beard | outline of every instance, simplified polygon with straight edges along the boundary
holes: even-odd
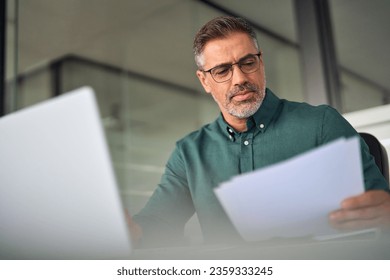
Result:
[[[248,118],[254,114],[260,107],[264,99],[265,95],[265,85],[260,89],[254,84],[247,82],[241,85],[238,85],[232,90],[228,93],[224,101],[220,102],[213,96],[216,102],[222,107],[231,115],[236,117],[240,119],[244,119]],[[246,100],[240,101],[234,101],[233,97],[247,91],[248,92],[253,92],[252,97]]]

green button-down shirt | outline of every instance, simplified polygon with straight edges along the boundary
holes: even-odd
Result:
[[[160,236],[165,233],[175,239],[174,234],[183,232],[184,225],[196,211],[206,241],[220,240],[222,235],[226,237],[238,237],[237,233],[222,208],[213,191],[220,183],[230,179],[234,175],[245,173],[275,163],[282,161],[341,137],[350,137],[358,134],[348,122],[334,109],[326,105],[316,106],[279,99],[267,88],[265,99],[260,108],[247,122],[247,132],[237,132],[226,123],[221,114],[217,120],[188,135],[179,141],[168,162],[160,183],[145,207],[134,218],[143,228],[146,236],[154,234]],[[364,175],[366,190],[373,189],[388,189],[387,184],[369,153],[368,148],[365,143],[361,140]],[[268,213],[258,213],[263,215]]]

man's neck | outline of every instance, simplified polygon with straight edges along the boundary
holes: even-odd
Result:
[[[243,132],[247,130],[247,118],[239,118],[229,115],[228,116],[224,116],[226,122],[233,128],[238,132]]]

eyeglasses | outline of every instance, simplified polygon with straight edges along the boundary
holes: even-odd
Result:
[[[208,70],[200,70],[205,73],[210,73],[215,82],[220,83],[226,82],[232,78],[233,72],[233,65],[238,65],[239,68],[243,73],[248,74],[255,72],[259,69],[260,64],[260,60],[261,52],[256,54],[249,54],[241,59],[237,63],[229,64],[224,64],[216,66]]]

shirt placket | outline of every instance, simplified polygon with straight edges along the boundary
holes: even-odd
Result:
[[[240,139],[241,141],[240,146],[241,144],[240,161],[240,173],[244,173],[255,170],[254,169],[253,162],[253,131],[251,132],[242,133]]]

